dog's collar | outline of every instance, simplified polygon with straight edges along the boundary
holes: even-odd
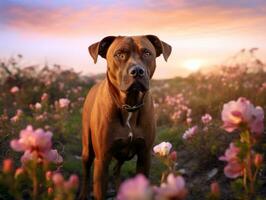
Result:
[[[134,105],[135,106],[131,106],[127,104],[123,104],[122,107],[122,109],[127,111],[128,112],[134,112],[138,110],[142,107],[143,107],[144,103],[142,101],[142,103]]]

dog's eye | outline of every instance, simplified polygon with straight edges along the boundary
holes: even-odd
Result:
[[[116,56],[118,58],[122,60],[126,59],[126,53],[125,53],[119,52],[121,53],[117,53]]]
[[[148,57],[152,55],[151,52],[146,49],[143,51],[143,55],[146,57]]]

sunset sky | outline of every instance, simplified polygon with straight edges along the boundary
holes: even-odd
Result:
[[[87,50],[89,45],[109,35],[133,35],[152,34],[156,35],[162,40],[168,43],[173,47],[173,52],[166,64],[162,57],[158,58],[157,70],[155,76],[157,78],[166,78],[181,75],[186,75],[199,66],[207,66],[221,63],[241,49],[246,48],[259,47],[258,57],[266,62],[266,1],[262,0],[223,0],[219,1],[207,0],[196,0],[192,1],[178,0],[143,0],[121,1],[109,0],[98,1],[64,0],[60,1],[50,0],[39,0],[32,1],[15,0],[11,1],[0,1],[0,58],[7,58],[19,53],[23,55],[28,63],[32,64],[48,62],[50,64],[60,64],[66,67],[72,67],[77,71],[81,71],[85,74],[105,72],[106,68],[105,61],[101,58],[95,66]]]

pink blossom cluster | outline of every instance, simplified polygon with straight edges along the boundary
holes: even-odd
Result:
[[[20,89],[18,88],[20,87],[14,86],[10,89],[10,93],[14,94],[18,92],[19,92]]]
[[[181,200],[185,199],[185,198],[187,194],[187,190],[185,186],[185,182],[182,176],[179,176],[175,177],[172,173],[168,175],[167,180],[164,184],[163,182],[160,187],[152,187],[149,182],[144,176],[140,174],[138,175],[134,178],[127,180],[123,183],[121,185],[118,192],[117,199],[120,200],[151,200],[155,198],[157,200],[168,200],[172,199]]]
[[[183,94],[184,93],[179,93],[173,96],[166,96],[164,100],[167,105],[172,107],[170,108],[173,109],[173,113],[171,115],[171,119],[175,121],[179,119],[181,119],[180,118],[182,114],[186,114],[186,120],[189,125],[192,121],[191,114],[192,110],[186,105],[188,105],[188,101],[185,98]]]
[[[62,163],[63,159],[55,149],[52,149],[52,143],[51,139],[52,137],[52,133],[48,131],[49,132],[46,132],[42,129],[38,129],[34,130],[32,126],[30,125],[25,129],[20,132],[20,137],[21,138],[12,140],[10,143],[12,149],[19,152],[24,152],[23,156],[21,157],[21,161],[24,165],[27,161],[32,160],[37,160],[42,161],[44,160],[58,164]]]
[[[229,178],[236,178],[240,176],[242,176],[244,168],[243,164],[238,157],[240,150],[238,147],[236,147],[234,143],[230,143],[230,145],[228,149],[226,150],[224,155],[220,157],[219,156],[219,160],[226,161],[227,163],[227,164],[224,169],[224,174]]]
[[[66,98],[62,98],[60,99],[59,100],[59,107],[62,108],[68,108],[69,104],[70,104],[70,100]]]
[[[12,123],[13,122],[14,123],[19,121],[20,120],[23,113],[24,112],[20,109],[19,108],[16,112],[16,115],[14,116],[10,119]]]
[[[263,132],[264,128],[263,119],[264,121],[264,114],[263,110],[260,106],[255,107],[250,101],[243,97],[241,97],[236,101],[231,101],[226,104],[224,104],[222,112],[222,119],[224,123],[223,126],[224,129],[229,132],[233,132],[234,130],[242,127],[246,127],[253,133],[260,134]]]
[[[168,105],[173,106],[178,105],[176,104],[181,104],[185,102],[185,99],[182,93],[178,93],[180,94],[177,94],[173,96],[167,96],[165,97],[165,101]]]
[[[69,93],[74,92],[72,93],[78,94],[82,91],[82,87],[81,86],[77,86],[79,87],[72,88]]]
[[[43,113],[35,116],[35,120],[38,121],[43,121],[47,119],[48,117],[48,113],[47,112],[43,112]]]

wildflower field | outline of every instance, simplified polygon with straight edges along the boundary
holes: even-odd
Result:
[[[153,80],[151,90],[153,97],[157,120],[157,134],[153,152],[152,165],[149,179],[135,173],[135,159],[128,162],[122,167],[122,177],[124,181],[115,195],[119,200],[183,199],[194,200],[215,199],[234,200],[232,199],[259,200],[266,199],[266,167],[265,163],[266,141],[265,121],[264,114],[266,110],[266,65],[257,59],[240,63],[236,62],[225,64],[215,71],[203,74],[199,72],[192,74],[185,78],[178,77],[167,80]],[[81,113],[84,99],[91,86],[101,80],[103,76],[84,76],[72,70],[64,70],[59,65],[49,66],[25,66],[22,55],[5,60],[1,60],[0,67],[0,161],[1,165],[0,178],[0,199],[61,199],[68,200],[75,199],[79,191],[81,176]],[[114,188],[111,165],[110,175],[109,194],[113,193]]]

